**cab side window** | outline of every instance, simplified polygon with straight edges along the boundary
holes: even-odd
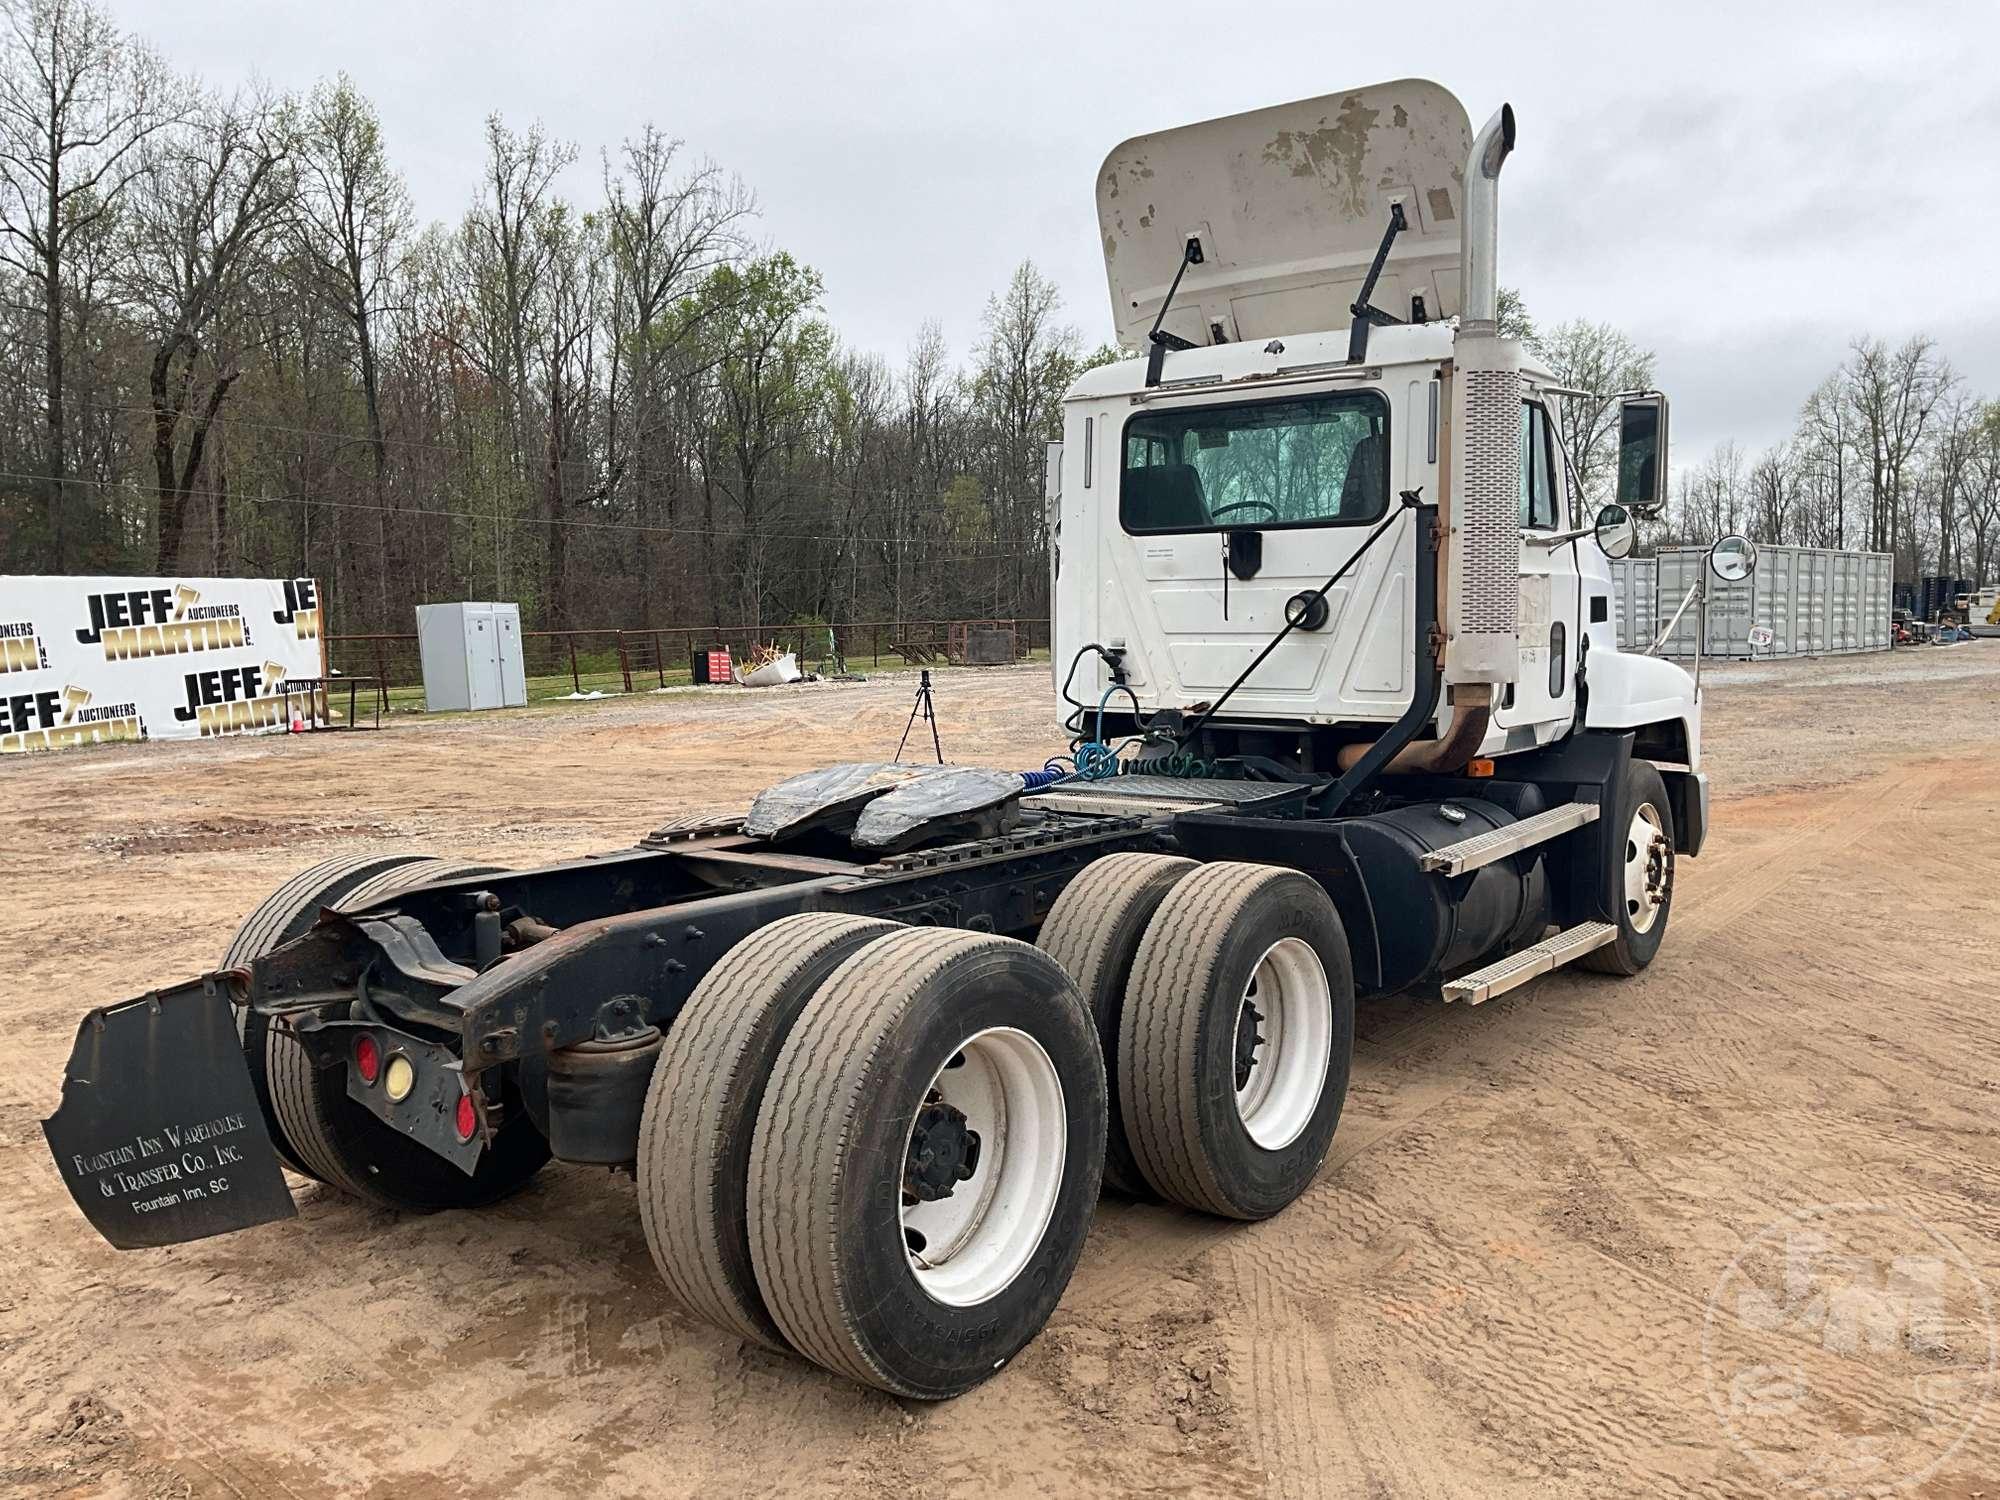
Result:
[[[1553,463],[1554,459],[1551,428],[1546,408],[1537,403],[1523,403],[1520,445],[1521,463],[1521,526],[1530,529],[1556,529],[1559,525]]]

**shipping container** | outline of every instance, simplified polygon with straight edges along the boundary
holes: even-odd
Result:
[[[1730,584],[1708,574],[1707,656],[1718,658],[1753,659],[1847,653],[1889,649],[1893,564],[1889,554],[1766,545],[1758,547],[1757,567],[1749,579]],[[1707,549],[1689,547],[1664,549],[1656,559],[1655,605],[1656,629],[1663,627],[1707,568]],[[1698,607],[1691,604],[1661,650],[1665,656],[1692,657],[1695,651]],[[1752,632],[1769,631],[1768,644],[1752,645]]]
[[[1613,580],[1613,616],[1617,645],[1621,651],[1643,652],[1651,645],[1658,628],[1656,607],[1658,566],[1655,558],[1625,558],[1610,561]]]

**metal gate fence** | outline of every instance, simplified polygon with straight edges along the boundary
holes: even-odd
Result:
[[[1886,553],[1856,553],[1814,548],[1767,545],[1758,548],[1756,569],[1748,580],[1730,584],[1709,575],[1706,656],[1739,659],[1806,656],[1888,650],[1894,560]],[[1612,563],[1618,641],[1621,649],[1645,651],[1707,567],[1705,547],[1664,548],[1656,557]],[[1695,656],[1699,613],[1693,606],[1685,611],[1662,647],[1662,654],[1675,657]],[[1769,645],[1752,646],[1749,634],[1759,625],[1772,633]]]
[[[854,670],[872,671],[887,667],[964,664],[972,654],[974,636],[998,633],[1012,640],[1012,657],[1032,660],[1049,650],[1049,623],[1044,619],[841,622],[815,625],[548,630],[522,632],[521,643],[528,698],[531,702],[635,692],[691,683],[693,655],[715,649],[729,650],[739,661],[760,645],[795,652],[802,667],[831,671],[841,659]],[[335,675],[371,679],[379,685],[378,700],[386,707],[420,704],[423,675],[417,634],[328,635],[327,656]]]

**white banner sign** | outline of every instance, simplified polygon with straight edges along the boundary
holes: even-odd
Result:
[[[0,753],[120,740],[193,738],[287,728],[286,682],[324,676],[318,586],[313,579],[146,579],[0,575]]]

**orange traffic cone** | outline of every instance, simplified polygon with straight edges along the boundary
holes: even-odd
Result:
[[[301,715],[298,709],[294,707],[290,724],[290,732],[296,734],[304,732],[304,728]]]

